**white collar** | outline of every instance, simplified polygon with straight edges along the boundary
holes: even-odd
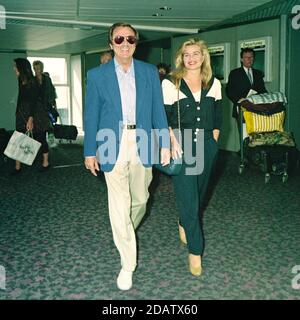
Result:
[[[252,68],[246,68],[244,65],[243,67],[244,69],[247,74],[249,69],[250,73],[254,73],[252,72]]]

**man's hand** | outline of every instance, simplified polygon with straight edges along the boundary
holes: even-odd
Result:
[[[84,162],[86,169],[90,170],[90,171],[94,176],[98,176],[97,175],[96,171],[98,171],[100,170],[99,165],[97,161],[96,157],[86,157]]]
[[[169,164],[170,162],[170,150],[167,148],[161,148],[160,154],[161,158],[160,156],[162,166],[165,166]]]

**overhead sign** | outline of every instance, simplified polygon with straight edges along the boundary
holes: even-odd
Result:
[[[256,40],[242,41],[241,44],[241,48],[245,48],[260,49],[264,49],[266,46],[266,40],[264,39],[258,39],[260,40]]]
[[[224,54],[225,48],[225,46],[223,45],[219,45],[217,46],[212,46],[208,47],[208,50],[210,54]]]

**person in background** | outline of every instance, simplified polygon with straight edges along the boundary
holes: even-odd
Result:
[[[107,63],[108,62],[113,59],[113,56],[111,51],[104,51],[106,52],[102,52],[100,55],[100,63],[103,64]]]
[[[35,79],[33,75],[30,62],[24,58],[16,58],[14,61],[14,69],[18,78],[19,90],[16,111],[16,130],[20,132],[32,131],[34,139],[38,141],[42,144],[41,149],[44,155],[48,153],[48,146],[45,132],[41,129],[40,124],[44,122],[44,118],[49,121],[47,114],[42,109],[41,111],[38,102],[39,90]],[[21,171],[21,162],[16,161],[14,170],[11,175],[19,174]],[[47,165],[47,159],[43,158],[42,166]]]
[[[50,86],[52,87],[47,90],[52,93],[49,95],[50,99],[50,100],[48,103],[48,107],[50,111],[48,113],[50,117],[51,121],[53,125],[57,123],[58,118],[60,117],[57,108],[57,102],[56,104],[57,95],[55,87],[52,82],[49,72],[43,72],[43,74],[49,78],[50,78],[51,83]],[[47,133],[51,132],[51,135],[53,132],[53,128]]]
[[[169,138],[168,127],[157,69],[152,65],[133,58],[138,39],[138,33],[130,24],[122,23],[116,23],[109,29],[109,44],[114,53],[114,59],[89,71],[87,75],[87,86],[84,121],[85,125],[84,146],[85,166],[95,177],[100,168],[99,162],[104,173],[108,191],[109,216],[112,228],[114,242],[119,252],[122,266],[117,280],[117,285],[120,290],[129,290],[132,286],[132,279],[137,263],[137,247],[135,231],[144,216],[149,195],[148,188],[152,179],[151,157],[152,153],[151,143],[152,129],[164,130],[168,136],[161,142],[161,165],[167,165],[170,161]],[[146,144],[138,148],[139,131],[144,132],[148,138]],[[116,139],[109,145],[99,137],[103,134],[113,135]],[[113,156],[108,160],[106,151]]]
[[[44,75],[50,78],[52,87],[51,91],[50,100],[51,98],[50,105],[51,105],[55,107],[56,108],[57,108],[56,99],[57,99],[57,95],[55,87],[52,82],[49,72],[43,72]]]
[[[49,157],[49,147],[46,139],[46,135],[47,131],[51,130],[51,126],[48,111],[55,105],[56,93],[50,77],[43,73],[44,66],[42,62],[38,60],[33,62],[33,68],[35,73],[35,77],[38,90],[37,105],[37,112],[39,119],[36,125],[37,129],[43,137],[43,141],[42,150],[43,159],[42,166],[40,171],[43,172],[50,168]]]
[[[264,78],[263,72],[254,68],[253,67],[255,56],[255,51],[251,48],[242,48],[240,54],[241,67],[235,69],[230,72],[227,85],[226,86],[226,94],[233,104],[232,116],[238,120],[238,103],[241,98],[246,98],[250,90],[252,89],[254,93],[261,94],[267,92],[263,78]],[[239,121],[238,124],[239,127]]]
[[[159,63],[158,65],[157,63],[157,68],[159,73],[160,81],[161,83],[165,77],[170,73],[170,68],[167,64],[163,63]]]
[[[33,121],[36,108],[37,98],[37,89],[36,84],[32,71],[30,62],[26,59],[22,58],[15,58],[14,61],[14,68],[16,75],[18,78],[18,87],[19,87],[17,103],[16,112],[16,130],[20,132],[32,131],[34,126]],[[15,161],[15,170],[10,174],[15,175],[21,172],[21,164],[19,161]]]
[[[48,132],[47,138],[48,144],[50,148],[53,148],[57,146],[57,144],[55,140],[54,129],[54,127],[57,123],[60,116],[57,109],[57,102],[56,104],[57,95],[55,87],[52,82],[52,96],[54,99],[55,100],[51,99],[52,100],[49,105],[50,111],[48,111],[48,114],[52,125]],[[43,74],[51,79],[49,72],[44,72]]]
[[[202,272],[202,259],[204,248],[204,239],[200,214],[203,206],[212,170],[218,151],[218,141],[222,120],[222,108],[221,85],[219,80],[212,76],[210,57],[207,47],[203,41],[193,38],[184,42],[177,51],[175,61],[176,68],[167,79],[163,80],[162,85],[164,102],[170,130],[171,142],[171,152],[173,158],[183,157],[183,163],[179,176],[172,176],[176,200],[179,213],[179,233],[181,241],[188,246],[188,262],[191,275],[200,276]],[[192,154],[196,159],[196,165],[204,162],[203,170],[192,173],[188,171],[194,166],[188,163],[188,154]],[[180,111],[180,120],[183,142],[181,147],[179,138],[175,136],[173,129],[178,129],[178,103]],[[185,135],[185,130],[189,131],[192,135]],[[201,145],[200,152],[197,151],[197,146]]]

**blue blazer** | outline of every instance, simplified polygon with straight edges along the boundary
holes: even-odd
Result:
[[[101,166],[101,170],[108,172],[112,170],[117,159],[121,140],[123,127],[122,128],[123,121],[120,91],[115,67],[114,59],[89,71],[87,75],[87,86],[85,103],[84,122],[84,156],[97,156]],[[135,74],[136,96],[136,122],[138,150],[141,161],[145,167],[150,167],[153,162],[154,152],[156,160],[158,148],[161,147],[170,148],[168,125],[164,107],[160,82],[157,68],[153,65],[134,59],[133,59]],[[165,129],[159,132],[164,132],[164,139],[158,139],[158,135],[151,129]]]

